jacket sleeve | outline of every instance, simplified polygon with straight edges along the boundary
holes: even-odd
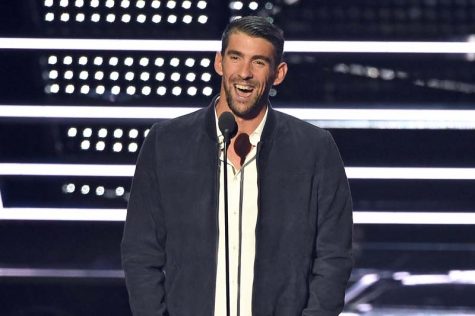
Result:
[[[165,300],[164,277],[165,251],[164,247],[165,233],[163,219],[160,213],[160,202],[157,173],[156,146],[156,140],[157,127],[153,126],[142,147],[137,162],[127,210],[127,216],[121,246],[122,265],[124,269],[131,310],[134,316],[167,316]]]
[[[306,308],[302,311],[302,316],[337,316],[342,311],[344,304],[344,294],[353,264],[351,252],[352,242],[352,201],[349,187],[342,161],[336,145],[330,133],[326,131],[325,146],[317,163],[318,193],[318,217],[315,256],[309,282],[309,298]]]

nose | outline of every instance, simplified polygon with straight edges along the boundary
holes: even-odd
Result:
[[[249,79],[253,77],[252,70],[252,63],[250,62],[243,62],[239,70],[239,75],[241,78],[242,79]]]

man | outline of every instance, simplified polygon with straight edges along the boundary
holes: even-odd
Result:
[[[233,316],[259,316],[338,315],[343,308],[344,292],[351,269],[352,206],[349,188],[337,147],[329,133],[312,125],[274,110],[270,106],[268,97],[271,86],[280,84],[286,76],[287,66],[282,60],[284,38],[280,29],[261,17],[244,17],[230,23],[222,36],[222,50],[215,56],[215,70],[222,78],[220,93],[208,107],[182,117],[154,125],[143,145],[138,160],[132,187],[122,245],[122,256],[132,311],[137,316],[153,315],[184,316],[226,316],[223,200],[223,138],[215,121],[224,112],[231,111],[238,124],[237,135],[231,141],[228,152],[229,196],[230,282],[230,311]]]

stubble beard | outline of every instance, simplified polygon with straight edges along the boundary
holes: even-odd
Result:
[[[224,89],[226,96],[226,100],[229,107],[232,113],[236,116],[243,119],[250,119],[254,118],[259,114],[261,109],[265,106],[266,102],[263,101],[262,98],[265,94],[259,98],[258,96],[254,96],[250,101],[249,105],[245,107],[239,107],[234,101],[232,94],[228,85],[224,85]]]

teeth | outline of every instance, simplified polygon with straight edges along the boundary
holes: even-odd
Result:
[[[252,91],[253,89],[252,87],[241,85],[236,85],[236,88],[241,90],[248,91]]]

